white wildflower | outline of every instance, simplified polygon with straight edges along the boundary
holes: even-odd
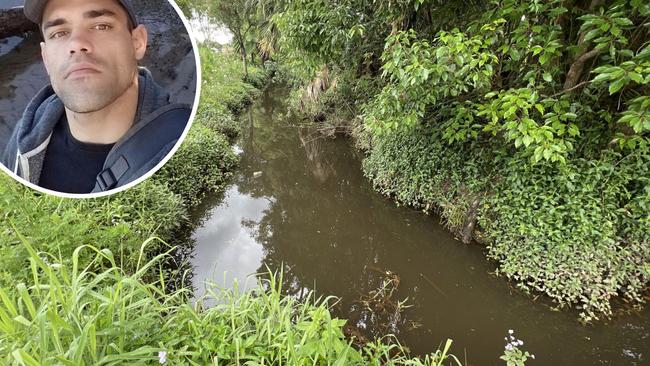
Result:
[[[167,356],[167,352],[165,351],[159,351],[158,355],[159,359],[159,363],[161,364],[165,364],[167,360],[166,358]]]

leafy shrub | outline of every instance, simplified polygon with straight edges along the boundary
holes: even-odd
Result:
[[[250,106],[255,98],[258,97],[260,92],[256,88],[249,84],[242,81],[240,86],[231,86],[230,88],[226,88],[227,97],[221,101],[226,105],[226,107],[234,113],[240,113],[249,106]]]
[[[495,166],[492,160],[478,149],[467,151],[451,148],[440,139],[440,134],[433,129],[425,127],[414,127],[409,129],[404,129],[373,138],[372,147],[368,156],[363,162],[364,173],[372,182],[374,187],[381,193],[395,198],[399,203],[411,206],[428,212],[437,210],[452,230],[458,231],[464,223],[470,199],[485,190]]]
[[[231,112],[236,113],[240,112],[252,103],[253,99],[259,94],[259,90],[252,85],[243,80],[244,75],[238,56],[228,52],[217,52],[205,47],[200,47],[199,52],[201,57],[202,67],[202,81],[203,85],[200,103],[204,105],[220,104],[226,106]]]
[[[191,206],[198,204],[207,191],[216,191],[223,188],[232,175],[232,171],[237,163],[237,158],[225,137],[209,128],[197,123],[192,126],[184,142],[174,155],[154,177],[156,181],[167,186],[182,197],[185,203]]]
[[[642,294],[650,279],[650,152],[638,151],[626,156],[613,152],[607,152],[598,160],[576,159],[560,169],[549,164],[530,166],[515,158],[509,160],[503,177],[484,206],[480,221],[491,241],[489,256],[500,263],[499,271],[520,283],[521,288],[542,291],[562,305],[575,305],[582,310],[581,317],[587,321],[612,314],[610,300],[619,294],[634,302],[642,302]]]
[[[265,87],[270,77],[269,72],[265,69],[253,66],[250,66],[248,70],[248,77],[243,77],[243,81],[251,85],[257,89],[261,90]]]
[[[230,143],[234,142],[241,132],[241,126],[235,119],[231,113],[224,104],[207,104],[207,103],[199,106],[195,120],[195,122],[204,126],[212,130],[224,134],[228,139]]]

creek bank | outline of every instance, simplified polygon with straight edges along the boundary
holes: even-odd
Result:
[[[460,240],[467,242],[473,240],[486,247],[487,257],[498,264],[497,273],[505,276],[524,292],[532,294],[544,293],[561,307],[580,309],[580,320],[589,321],[606,318],[613,314],[612,304],[621,298],[639,308],[650,282],[650,240],[648,206],[647,178],[650,174],[650,153],[640,149],[629,155],[607,150],[597,158],[575,158],[561,167],[545,161],[532,165],[523,154],[506,154],[481,141],[449,144],[444,137],[444,127],[432,122],[380,134],[374,133],[365,126],[360,115],[365,102],[377,87],[371,80],[338,75],[335,88],[317,89],[317,93],[294,92],[293,108],[310,120],[315,120],[314,116],[327,116],[319,123],[323,131],[343,131],[352,136],[354,146],[364,151],[363,170],[377,191],[396,202],[425,212],[438,214],[447,228]],[[311,96],[305,101],[304,94]]]

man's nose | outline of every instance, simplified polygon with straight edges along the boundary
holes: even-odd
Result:
[[[70,33],[69,43],[68,45],[70,54],[81,53],[87,53],[92,52],[92,45],[84,31],[72,31],[71,35]]]

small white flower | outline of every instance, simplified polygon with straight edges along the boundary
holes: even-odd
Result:
[[[509,329],[508,332],[511,336],[514,332],[512,329]]]
[[[165,351],[159,351],[158,355],[159,359],[159,363],[161,364],[165,364],[167,360],[166,358],[167,354],[167,352]]]
[[[511,350],[513,349],[513,345],[509,343],[505,346],[505,349],[510,351]]]
[[[524,343],[522,340],[519,340],[518,342],[521,347]]]
[[[508,341],[508,338],[506,337],[504,337],[504,340]]]
[[[529,356],[533,359],[535,359],[535,355],[533,354],[532,354]]]

